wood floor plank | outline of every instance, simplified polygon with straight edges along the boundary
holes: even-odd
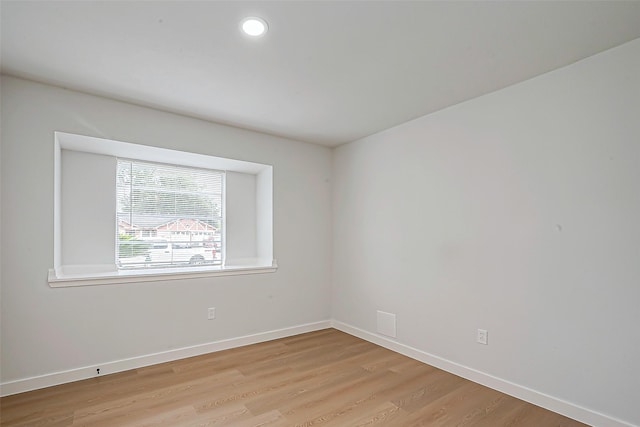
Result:
[[[235,427],[260,427],[262,426],[277,427],[281,426],[284,427],[288,425],[286,421],[279,411],[275,410],[270,411],[243,421],[236,422],[232,425]]]
[[[377,425],[387,425],[401,421],[402,414],[400,408],[390,402],[386,402],[371,410],[365,415],[353,421],[349,421],[347,425],[357,427]]]
[[[423,381],[417,388],[410,388],[411,391],[405,395],[401,395],[397,398],[393,400],[394,404],[406,411],[412,413],[423,408],[426,405],[452,392],[468,382],[463,379],[440,370],[435,371],[424,375],[416,376]]]
[[[210,426],[254,427],[259,426],[341,427],[370,426],[410,427],[414,426],[543,427],[549,426],[568,427],[585,426],[578,422],[482,386],[336,330],[327,329],[319,331],[170,362],[2,398],[0,402],[0,425],[8,427],[24,426],[35,427],[119,426],[130,427],[155,426],[177,427]]]
[[[220,426],[233,425],[250,419],[254,416],[244,405],[236,403],[232,403],[224,405],[210,407],[205,410],[197,410],[198,415],[191,421],[193,422],[183,425],[191,425]]]
[[[147,418],[148,412],[163,411],[171,411],[206,394],[210,393],[211,384],[230,383],[244,379],[243,375],[233,369],[210,376],[184,382],[173,382],[168,385],[141,393],[134,394],[115,399],[106,400],[95,405],[87,406],[75,411],[74,418],[74,424],[78,425],[107,426],[128,421],[134,418]]]

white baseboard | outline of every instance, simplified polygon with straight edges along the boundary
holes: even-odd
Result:
[[[5,396],[85,379],[95,377],[97,368],[100,368],[100,375],[104,375],[152,365],[224,350],[272,340],[323,329],[331,328],[331,320],[326,320],[292,327],[223,340],[136,357],[59,372],[18,380],[7,382],[0,384],[0,396]]]
[[[381,346],[398,353],[472,381],[541,407],[593,426],[602,427],[637,427],[632,424],[543,393],[511,382],[437,356],[397,342],[393,340],[374,333],[369,332],[336,320],[332,320],[331,324],[333,328]]]

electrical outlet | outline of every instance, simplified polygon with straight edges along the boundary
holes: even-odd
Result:
[[[209,308],[208,309],[207,316],[208,320],[212,320],[215,319],[216,315],[216,311],[215,307],[211,307]]]
[[[481,344],[486,345],[488,344],[488,331],[483,329],[477,329],[477,342]]]

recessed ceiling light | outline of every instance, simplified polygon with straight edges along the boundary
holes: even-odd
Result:
[[[241,28],[243,32],[247,35],[254,37],[258,37],[263,35],[267,32],[268,28],[267,22],[261,18],[255,17],[247,17],[241,21]]]

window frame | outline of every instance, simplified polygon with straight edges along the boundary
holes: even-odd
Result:
[[[49,270],[48,279],[49,286],[56,287],[81,286],[174,280],[235,275],[271,273],[277,271],[277,263],[273,255],[273,166],[264,164],[225,158],[204,154],[169,149],[61,132],[54,132],[54,246],[53,250],[54,266]],[[260,189],[256,196],[256,217],[259,229],[256,238],[256,257],[242,263],[228,264],[225,258],[221,266],[153,268],[146,269],[118,270],[115,264],[95,264],[64,265],[62,257],[61,202],[62,182],[61,163],[62,149],[119,158],[128,158],[148,162],[153,162],[200,168],[211,169],[255,175],[256,187]]]

